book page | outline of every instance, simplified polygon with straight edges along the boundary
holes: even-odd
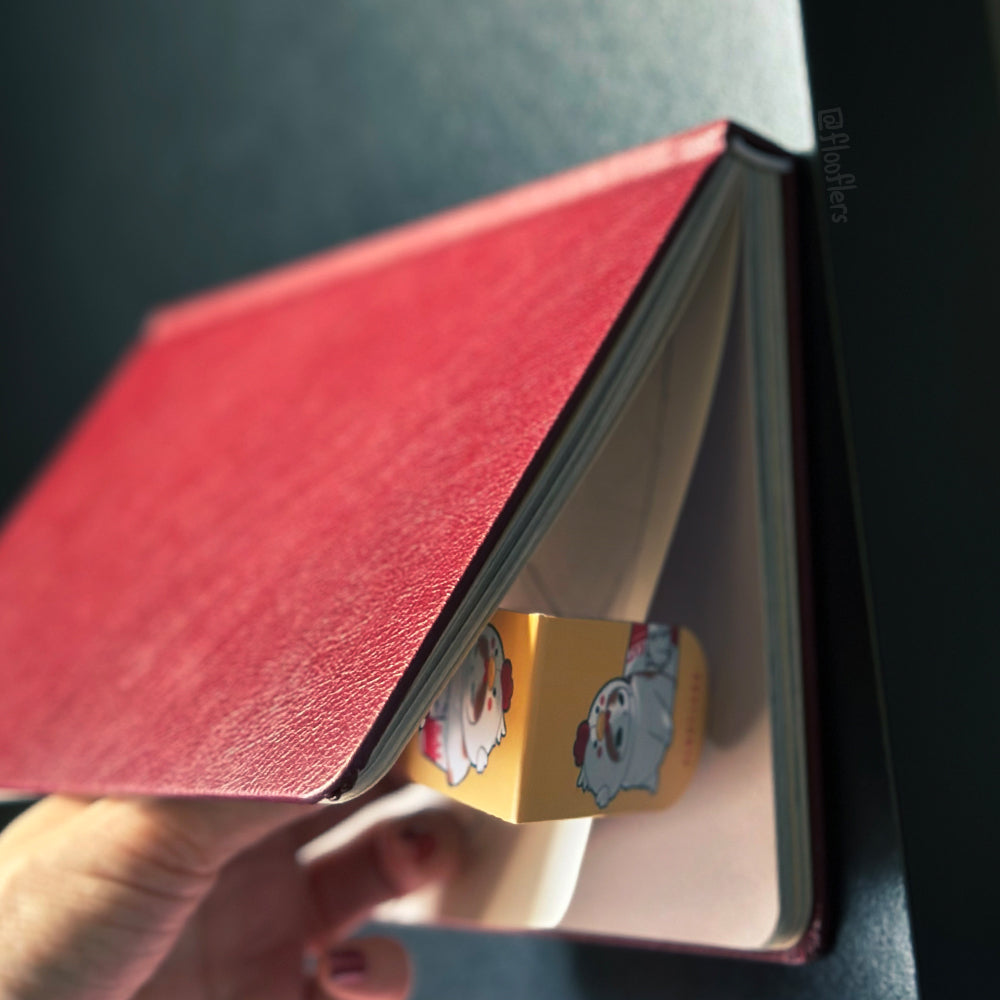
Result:
[[[560,913],[554,924],[564,930],[584,934],[750,949],[767,948],[780,913],[773,753],[764,650],[756,456],[750,402],[748,347],[737,307],[702,448],[659,584],[651,594],[650,620],[684,624],[701,637],[709,663],[709,717],[702,759],[685,796],[669,810],[605,817],[590,822],[590,835],[581,849],[578,820],[573,847],[556,866],[557,845],[567,834],[567,821],[515,827],[484,817],[470,817],[485,866],[436,898],[430,912],[402,914],[402,919],[443,919],[511,929],[552,926],[540,918]]]
[[[504,608],[578,617],[647,621],[658,580],[678,522],[707,425],[726,344],[737,276],[740,236],[739,215],[733,212],[719,234],[715,250],[661,352],[590,468],[503,602]],[[619,918],[632,904],[621,896],[621,907],[609,908],[605,897],[609,862],[620,870],[623,862],[604,851],[610,824],[630,824],[634,817],[546,822],[513,826],[450,803],[469,828],[477,861],[459,881],[442,890],[385,905],[378,918],[406,922],[442,920],[510,928],[566,926],[574,930],[590,922],[597,933],[622,935]],[[661,881],[636,866],[633,877],[658,887]],[[654,823],[674,813],[676,806],[666,812],[645,814]],[[657,927],[647,925],[647,936],[666,939]],[[593,922],[589,900],[604,918]]]
[[[768,946],[780,909],[771,729],[764,650],[757,474],[746,337],[741,324],[732,331],[704,444],[653,606],[653,619],[682,623],[700,636],[709,663],[709,712],[703,756],[689,788],[678,803],[664,812],[605,818],[594,823],[574,896],[560,926],[573,931],[750,949]],[[612,889],[624,878],[629,886],[627,905],[608,908]]]

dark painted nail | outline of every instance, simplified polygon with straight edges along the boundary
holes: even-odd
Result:
[[[355,981],[363,978],[366,970],[366,961],[364,953],[356,949],[348,949],[330,952],[327,956],[326,963],[327,972],[330,979],[338,981]]]

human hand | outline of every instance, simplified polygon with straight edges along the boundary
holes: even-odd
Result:
[[[458,868],[461,851],[459,826],[445,812],[431,811],[377,825],[351,843],[302,867],[295,858],[298,849],[356,809],[357,805],[318,807],[243,801],[160,799],[100,799],[93,802],[53,795],[32,807],[0,834],[0,999],[5,1000],[257,1000],[320,998],[399,1000],[410,990],[409,963],[401,946],[388,939],[343,940],[376,904],[448,876]],[[314,977],[303,973],[307,964],[315,967]]]

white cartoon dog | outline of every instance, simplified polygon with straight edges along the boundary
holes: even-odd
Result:
[[[513,689],[511,661],[505,658],[501,637],[496,628],[490,624],[485,630],[451,681],[434,703],[421,728],[420,745],[423,754],[446,773],[450,785],[458,785],[472,768],[481,774],[487,766],[489,755],[506,733],[505,712],[509,710]]]
[[[595,695],[586,720],[578,726],[573,759],[580,770],[577,786],[593,794],[598,808],[605,809],[620,789],[645,789],[652,793],[657,790],[661,765],[673,736],[673,708],[678,668],[677,629],[662,625],[634,625],[622,676],[606,683]]]

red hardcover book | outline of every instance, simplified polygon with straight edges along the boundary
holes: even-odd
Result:
[[[740,472],[750,512],[740,572],[755,582],[741,613],[750,627],[769,734],[753,758],[769,789],[761,850],[772,854],[778,930],[754,944],[706,930],[701,944],[788,949],[811,920],[812,887],[792,889],[811,868],[801,620],[801,538],[794,529],[794,410],[788,364],[783,198],[788,160],[724,124],[715,124],[543,180],[153,313],[138,341],[10,518],[0,538],[0,660],[5,698],[0,741],[0,788],[92,794],[223,795],[309,800],[355,794],[385,774],[497,606],[644,621],[684,550],[684,505],[728,363],[752,433],[744,450],[715,446]],[[675,605],[703,639],[716,686],[727,677],[725,627],[680,588]],[[568,929],[604,935],[577,891]],[[709,753],[701,788],[709,797],[726,764]],[[506,923],[534,927],[523,913]]]

